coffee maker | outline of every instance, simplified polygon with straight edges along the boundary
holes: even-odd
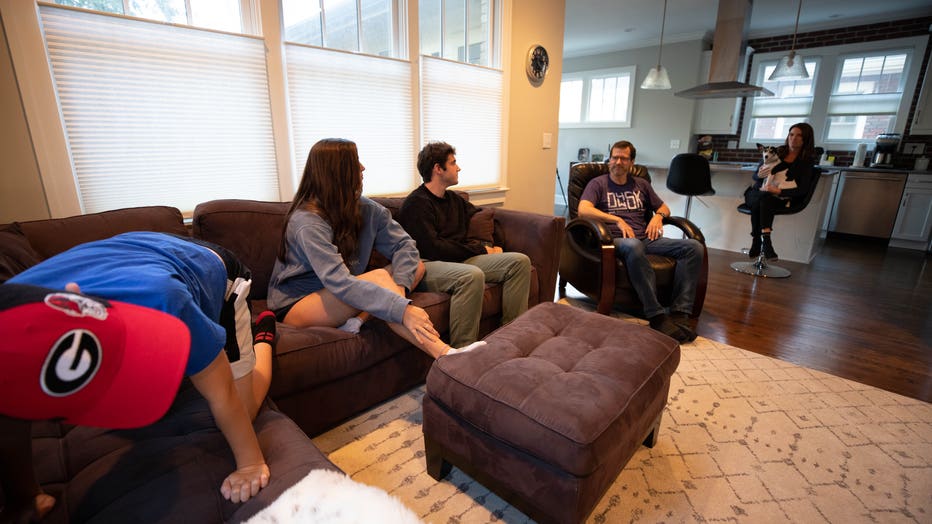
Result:
[[[875,142],[874,155],[871,167],[893,168],[893,155],[897,149],[902,135],[895,133],[883,133],[878,135]]]

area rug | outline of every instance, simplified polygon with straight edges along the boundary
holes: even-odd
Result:
[[[590,515],[588,523],[650,522],[851,523],[932,523],[932,405],[699,337],[695,342],[682,345],[681,362],[673,380],[656,447],[639,449]],[[440,483],[426,473],[421,425],[422,386],[379,406],[314,439],[315,444],[355,481],[381,488],[399,499],[426,523],[532,522],[529,518],[456,468]]]

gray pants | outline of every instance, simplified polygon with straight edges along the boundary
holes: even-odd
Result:
[[[425,261],[426,274],[416,289],[423,291],[442,292],[451,294],[450,313],[450,345],[455,348],[464,346],[477,340],[485,285],[486,282],[499,283],[503,284],[502,324],[508,323],[527,310],[530,281],[530,260],[525,254],[513,252],[496,254],[477,255],[459,263],[436,261]]]

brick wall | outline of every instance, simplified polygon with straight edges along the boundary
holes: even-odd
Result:
[[[801,49],[858,43],[924,35],[928,34],[932,16],[878,23],[852,27],[810,32],[797,35],[796,49]],[[718,154],[718,161],[755,162],[760,157],[755,149],[727,149],[727,141],[732,140],[740,140],[738,135],[712,135],[714,149]],[[787,51],[791,48],[793,34],[748,40],[748,45],[755,50],[755,54],[772,52]],[[928,46],[923,56],[916,90],[912,99],[908,115],[906,130],[910,128],[911,123],[930,56],[932,46]],[[926,143],[926,155],[932,155],[932,136],[924,135],[911,136],[905,133],[902,142]],[[852,151],[828,151],[828,154],[836,157],[834,164],[844,166],[850,165],[854,155]],[[917,155],[896,154],[894,160],[895,167],[912,168]],[[743,129],[746,103],[742,103],[738,132]],[[695,144],[699,136],[694,136]],[[752,64],[749,64],[748,75]],[[873,146],[869,142],[869,149]]]

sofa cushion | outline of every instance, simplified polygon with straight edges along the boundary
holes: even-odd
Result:
[[[197,205],[194,211],[192,226],[193,236],[223,246],[235,254],[251,271],[253,280],[250,295],[252,300],[264,300],[267,296],[268,286],[280,244],[286,217],[291,202],[273,202],[227,199],[206,202]]]
[[[481,208],[478,212],[471,217],[467,234],[467,237],[471,239],[478,239],[484,242],[494,243],[494,208]]]
[[[169,412],[153,425],[133,430],[115,430],[42,422],[33,424],[33,456],[38,479],[46,491],[56,498],[56,505],[44,522],[192,522],[207,523],[238,522],[248,518],[270,504],[282,493],[314,469],[339,470],[313,444],[294,422],[272,407],[264,405],[254,423],[259,443],[272,474],[269,485],[246,503],[235,504],[221,498],[219,489],[224,477],[235,469],[235,461],[226,441],[215,424],[204,399],[186,382]]]
[[[106,238],[130,231],[152,231],[189,236],[181,213],[177,208],[165,206],[147,206],[114,210],[65,218],[31,221],[18,223],[22,230],[37,253],[44,259],[83,243]]]
[[[32,247],[22,232],[17,223],[0,226],[0,283],[4,282],[13,276],[39,262],[41,258]]]

